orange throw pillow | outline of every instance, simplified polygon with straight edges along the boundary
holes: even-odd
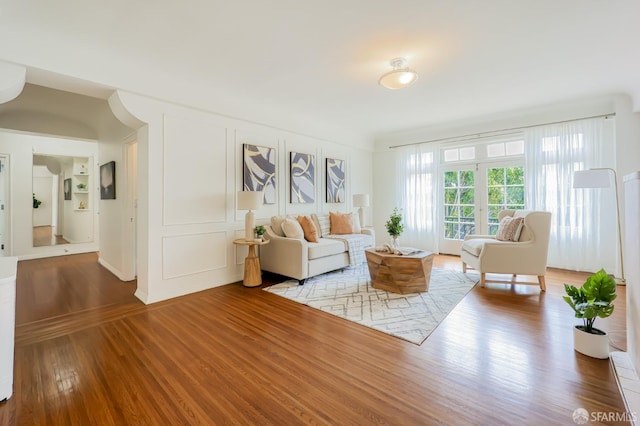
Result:
[[[305,239],[310,242],[318,242],[317,231],[316,227],[312,219],[308,216],[297,216],[297,220],[300,224],[303,230]]]
[[[354,229],[352,213],[346,213],[346,214],[330,212],[330,233],[335,235],[348,234],[354,234]]]

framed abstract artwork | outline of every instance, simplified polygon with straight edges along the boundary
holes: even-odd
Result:
[[[66,178],[68,179],[64,179],[63,188],[64,186],[64,200],[71,200],[71,193],[72,179],[70,178]]]
[[[326,203],[341,203],[345,201],[346,194],[345,187],[345,160],[326,158]]]
[[[100,199],[103,200],[116,199],[115,161],[111,161],[100,166]]]
[[[263,191],[264,195],[264,204],[276,204],[276,152],[275,148],[271,148],[248,144],[243,144],[243,190],[248,191]]]
[[[314,203],[315,199],[315,155],[292,152],[290,154],[290,195],[291,203]]]

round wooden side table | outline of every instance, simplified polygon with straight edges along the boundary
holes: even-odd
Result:
[[[266,245],[270,242],[269,240],[257,241],[252,240],[248,241],[244,239],[237,239],[232,242],[237,245],[243,245],[248,246],[248,254],[244,263],[244,270],[243,285],[246,287],[256,287],[262,284],[260,263],[259,258],[256,253],[256,246]]]

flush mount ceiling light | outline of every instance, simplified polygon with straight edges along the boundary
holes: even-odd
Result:
[[[393,68],[393,70],[382,75],[379,80],[379,84],[384,87],[392,90],[407,87],[417,80],[418,76],[417,72],[407,67],[406,66],[406,59],[402,58],[395,58],[390,61],[390,64]]]

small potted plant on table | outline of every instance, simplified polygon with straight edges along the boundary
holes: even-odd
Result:
[[[255,240],[259,242],[260,242],[263,240],[263,236],[266,232],[266,228],[262,225],[258,225],[254,227],[254,233],[256,237]]]
[[[583,325],[576,325],[574,329],[574,349],[581,353],[594,358],[605,359],[609,357],[609,340],[606,332],[593,327],[596,318],[607,318],[613,313],[614,309],[612,302],[617,297],[615,280],[602,269],[596,273],[590,276],[580,288],[570,285],[564,285],[567,296],[562,297],[575,312],[575,317],[583,319]]]
[[[393,241],[393,247],[398,249],[399,243],[398,238],[402,233],[404,229],[404,225],[402,223],[402,215],[396,206],[391,214],[389,220],[385,224],[388,234],[392,237]]]

